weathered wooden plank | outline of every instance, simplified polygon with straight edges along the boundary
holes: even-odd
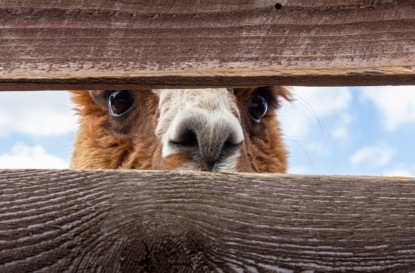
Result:
[[[48,1],[44,0],[30,1],[2,0],[0,4],[0,90],[66,89],[71,88],[113,88],[162,87],[243,86],[280,84],[293,85],[354,85],[415,84],[415,2],[411,0],[313,0],[255,0],[216,0],[194,1],[156,0],[115,1],[95,0]],[[281,4],[281,9],[274,8],[277,2]]]
[[[228,174],[115,171],[92,171],[0,170],[0,272],[178,272],[411,272],[415,271],[415,179],[405,178],[303,176],[261,174]]]

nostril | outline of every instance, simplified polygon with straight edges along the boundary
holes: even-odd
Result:
[[[192,130],[186,129],[188,130],[184,130],[178,134],[176,138],[172,139],[169,141],[171,144],[184,146],[193,147],[197,147],[198,145],[198,141],[196,133]]]
[[[238,148],[242,145],[243,141],[243,137],[240,135],[238,133],[236,129],[234,130],[228,129],[228,134],[225,138],[225,142],[224,140],[222,149],[234,148]]]
[[[242,145],[243,141],[239,142],[235,142],[233,138],[228,138],[227,140],[223,142],[219,149],[215,150],[215,149],[208,151],[201,151],[201,162],[202,170],[207,171],[215,171],[216,167],[219,164],[228,158],[236,154],[239,150],[241,145]]]
[[[237,148],[241,146],[242,144],[242,142],[235,143],[235,142],[228,140],[224,142],[222,149],[232,148],[235,147]]]
[[[233,137],[229,137],[223,144],[220,155],[221,157],[225,156],[225,157],[229,156],[238,151],[243,142],[243,141],[236,142]]]

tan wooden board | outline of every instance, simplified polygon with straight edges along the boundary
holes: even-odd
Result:
[[[414,272],[415,266],[415,183],[414,178],[309,176],[262,174],[216,174],[197,172],[78,171],[65,170],[0,170],[0,272],[267,272]]]
[[[409,0],[312,0],[248,0],[215,0],[195,1],[156,0],[115,1],[97,0],[45,1],[1,0],[0,5],[0,90],[85,89],[120,88],[232,86],[276,85],[396,85],[415,84],[415,1]],[[281,9],[274,8],[277,2],[282,5]]]

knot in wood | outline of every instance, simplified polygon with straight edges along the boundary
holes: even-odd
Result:
[[[191,237],[185,235],[181,236],[173,235],[161,235],[157,236],[147,237],[127,242],[120,252],[120,272],[212,272],[212,268],[208,267],[208,260],[205,254],[206,250],[201,244]]]

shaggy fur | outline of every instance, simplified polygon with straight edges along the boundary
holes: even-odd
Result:
[[[167,159],[162,157],[162,143],[156,131],[160,115],[159,102],[159,96],[151,90],[142,90],[134,92],[135,106],[129,114],[121,120],[109,116],[107,97],[108,91],[71,91],[73,100],[78,106],[76,110],[80,117],[80,127],[76,140],[71,164],[71,168],[82,169],[140,169],[144,170],[157,169],[162,170],[185,169],[194,170],[199,168],[192,155],[188,153],[179,153],[170,155]],[[279,107],[280,97],[290,101],[290,92],[284,87],[262,87],[260,92],[264,92],[269,99],[269,107],[265,116],[261,118],[261,123],[254,123],[248,115],[248,108],[254,95],[258,92],[259,88],[239,89],[228,89],[229,94],[236,104],[239,110],[238,117],[244,136],[243,144],[240,150],[237,166],[237,171],[248,172],[286,172],[287,166],[287,153],[282,141],[281,133],[275,111]],[[199,92],[209,92],[200,90]]]

